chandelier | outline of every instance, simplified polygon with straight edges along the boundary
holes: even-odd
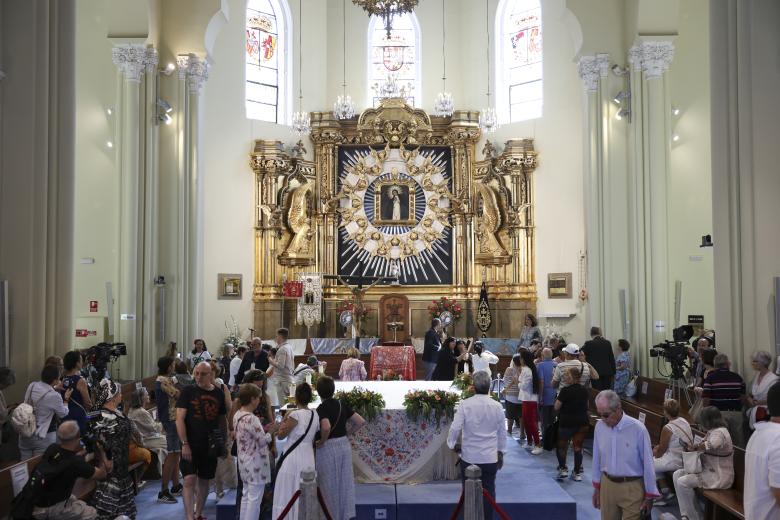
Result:
[[[302,86],[303,82],[302,73],[302,31],[298,30],[299,38],[299,77],[299,90],[298,111],[294,112],[292,118],[292,128],[293,132],[300,136],[310,133],[311,127],[311,121],[309,112],[303,110],[303,101]],[[298,28],[302,27],[302,15],[301,0],[299,0],[299,21]]]
[[[352,0],[354,4],[362,8],[367,12],[369,16],[376,16],[381,18],[387,34],[387,39],[390,39],[392,28],[392,19],[395,15],[411,13],[417,5],[419,0]]]
[[[414,85],[410,82],[404,85],[399,82],[397,74],[393,73],[388,73],[385,78],[381,83],[373,83],[372,88],[378,98],[382,99],[395,97],[400,98],[406,98],[411,96]]]
[[[442,61],[443,65],[442,80],[442,91],[438,93],[434,105],[434,112],[437,116],[448,117],[452,115],[454,111],[454,103],[452,94],[446,91],[446,45],[445,0],[442,0]]]
[[[495,108],[491,105],[491,83],[490,79],[491,75],[490,46],[489,9],[488,0],[485,1],[486,10],[486,32],[487,44],[486,48],[488,73],[487,76],[487,106],[480,111],[479,116],[479,125],[482,130],[487,133],[495,132],[499,127],[497,115]]]
[[[342,0],[343,32],[343,51],[342,62],[343,74],[342,83],[343,93],[337,96],[337,100],[333,104],[333,112],[336,118],[340,120],[351,119],[355,113],[355,106],[350,96],[346,91],[346,0]]]

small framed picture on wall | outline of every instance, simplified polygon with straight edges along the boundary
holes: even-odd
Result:
[[[548,273],[548,298],[556,298],[563,299],[572,297],[571,286],[572,288],[572,273]]]
[[[220,273],[218,276],[218,299],[225,300],[240,300],[242,297],[242,274],[232,274]]]

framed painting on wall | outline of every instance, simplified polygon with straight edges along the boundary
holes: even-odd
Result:
[[[242,274],[232,274],[220,273],[218,276],[218,299],[225,300],[240,300],[242,297]]]
[[[572,297],[571,287],[572,285],[572,273],[548,273],[548,298],[556,298],[563,299]]]

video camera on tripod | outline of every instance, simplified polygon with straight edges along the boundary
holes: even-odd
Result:
[[[686,363],[688,356],[689,341],[693,334],[693,328],[689,325],[683,325],[673,330],[673,341],[667,340],[649,349],[649,353],[650,357],[660,357],[669,363],[671,367],[671,374],[668,376],[672,379],[684,379],[684,369],[688,367]]]
[[[83,352],[85,362],[84,371],[87,373],[86,378],[90,386],[93,387],[107,374],[107,366],[109,362],[113,362],[121,356],[127,355],[127,348],[125,343],[107,343],[103,342],[89,348]]]

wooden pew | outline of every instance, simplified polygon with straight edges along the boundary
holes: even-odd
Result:
[[[721,520],[737,518],[744,520],[743,493],[744,489],[745,465],[745,450],[741,448],[735,447],[733,459],[735,476],[733,486],[729,489],[723,489],[701,490],[702,495],[706,501],[705,517],[709,520]]]
[[[5,518],[9,515],[12,500],[14,496],[11,475],[11,470],[16,467],[24,463],[27,467],[28,474],[30,474],[40,461],[42,456],[36,456],[25,461],[14,464],[0,471],[0,518]]]

